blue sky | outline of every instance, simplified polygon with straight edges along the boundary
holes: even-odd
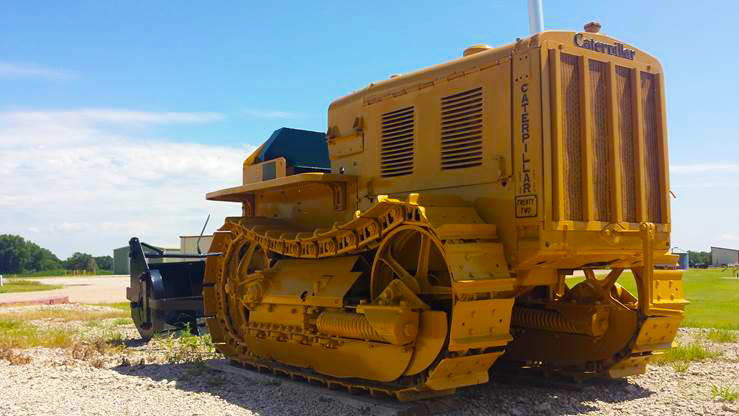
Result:
[[[0,2],[0,165],[0,233],[20,234],[65,257],[77,250],[106,255],[135,233],[154,243],[177,245],[177,235],[196,233],[208,212],[214,215],[211,231],[224,216],[239,213],[236,205],[203,201],[204,192],[238,184],[240,161],[276,128],[287,126],[324,131],[328,103],[377,79],[457,58],[465,47],[475,43],[504,44],[529,33],[526,0],[485,1],[325,2],[225,2],[218,4],[194,2]],[[544,1],[544,28],[578,30],[589,20],[600,20],[604,32],[656,55],[665,66],[672,171],[674,244],[685,249],[707,249],[710,245],[739,247],[739,144],[735,138],[739,127],[739,65],[732,28],[739,17],[739,7],[733,2],[630,1]]]

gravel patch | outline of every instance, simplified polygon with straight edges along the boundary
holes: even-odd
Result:
[[[645,374],[621,380],[586,382],[575,388],[525,386],[492,382],[459,391],[459,395],[468,401],[466,408],[450,413],[456,415],[495,415],[499,414],[522,415],[541,414],[558,415],[739,415],[739,402],[724,402],[712,398],[712,385],[739,389],[739,342],[717,344],[707,341],[705,337],[709,330],[703,329],[681,328],[676,341],[682,344],[699,342],[714,350],[719,350],[724,354],[719,358],[702,362],[692,362],[685,372],[676,372],[671,365],[660,366],[649,365]]]
[[[75,357],[69,349],[32,348],[18,351],[32,358],[29,364],[13,365],[0,358],[0,415],[226,415],[372,415],[371,409],[358,409],[321,395],[301,384],[257,381],[207,368],[199,362],[171,363],[171,350],[178,340],[155,340],[149,343],[141,343],[132,324],[124,325],[117,319],[102,320],[93,325],[79,321],[55,322],[45,319],[31,322],[39,326],[60,325],[79,333],[82,339],[90,339],[117,331],[121,336],[115,347],[103,352],[92,351],[93,359]],[[712,385],[739,389],[739,342],[713,343],[706,339],[707,329],[681,329],[677,339],[679,343],[700,342],[723,352],[722,357],[702,362],[692,362],[686,371],[678,372],[671,366],[649,366],[646,374],[618,381],[588,382],[574,387],[557,385],[535,386],[493,381],[485,385],[458,390],[451,415],[739,415],[739,401],[727,402],[711,397]],[[100,308],[87,306],[61,305],[66,308]]]

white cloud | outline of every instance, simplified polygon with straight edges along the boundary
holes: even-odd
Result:
[[[739,235],[727,234],[722,234],[719,239],[721,240],[728,241],[739,241]]]
[[[73,144],[93,143],[112,138],[108,128],[112,126],[131,126],[142,127],[155,124],[202,123],[219,121],[225,118],[222,114],[211,112],[149,112],[130,110],[98,109],[77,109],[75,110],[16,110],[0,112],[0,149],[15,148],[23,149],[33,145],[42,148],[59,144],[69,146]],[[7,166],[0,166],[0,174],[7,172]]]
[[[238,204],[205,201],[205,193],[240,183],[242,162],[251,149],[127,137],[116,133],[105,123],[184,123],[213,121],[221,119],[208,113],[156,113],[90,109],[77,111],[37,111],[0,113],[0,233],[20,234],[64,258],[76,251],[85,251],[96,255],[111,254],[113,248],[125,245],[131,236],[140,236],[142,240],[178,246],[178,235],[198,233],[208,213],[214,214],[208,232],[220,226],[223,216],[236,215],[241,211]]]
[[[59,123],[76,125],[94,123],[129,124],[160,124],[183,123],[205,123],[223,120],[224,116],[220,113],[208,112],[149,112],[129,110],[99,109],[79,109],[77,110],[47,110],[11,111],[0,113],[0,118],[11,122],[28,123]]]
[[[670,172],[674,174],[718,173],[739,173],[739,164],[715,163],[706,163],[704,164],[676,165],[671,165]]]
[[[304,114],[292,112],[282,111],[273,111],[251,110],[244,110],[243,112],[245,115],[257,118],[278,119],[299,119],[307,117]]]
[[[70,71],[43,67],[31,64],[12,62],[0,62],[0,77],[5,78],[14,78],[29,77],[53,79],[66,80],[74,79],[78,78],[78,74]]]
[[[673,180],[670,186],[675,189],[724,189],[728,190],[735,189],[739,189],[739,182],[734,182],[716,181],[712,179],[704,179],[703,181],[696,183],[679,183]]]

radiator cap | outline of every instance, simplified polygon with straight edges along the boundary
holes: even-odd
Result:
[[[601,24],[596,21],[592,21],[584,25],[584,30],[589,33],[599,33],[601,28]]]

